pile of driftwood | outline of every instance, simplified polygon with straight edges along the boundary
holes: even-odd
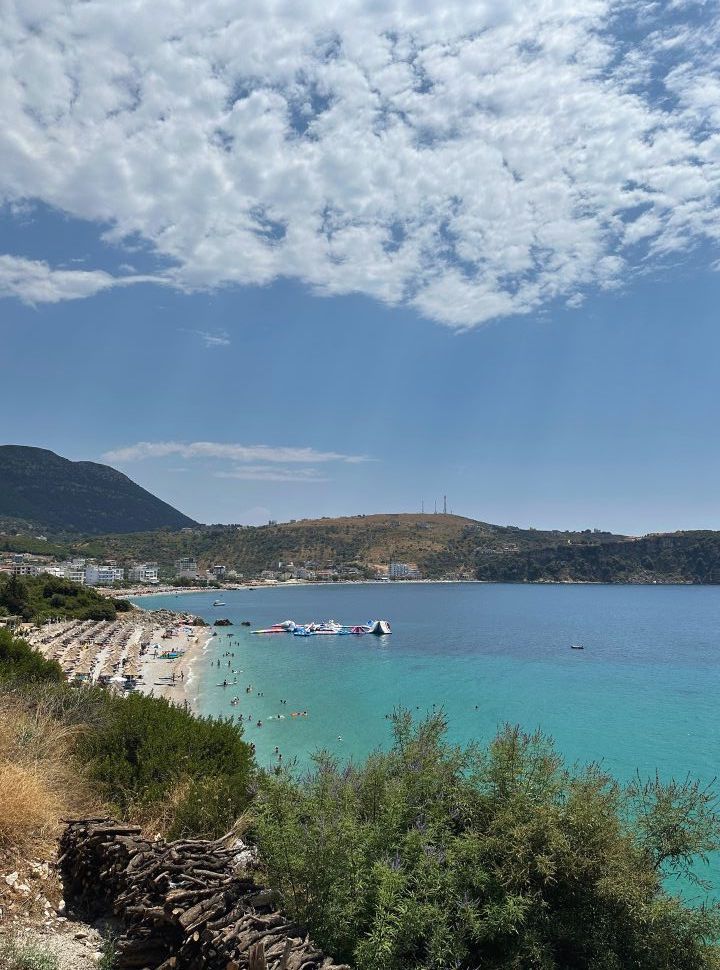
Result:
[[[150,842],[142,837],[138,828],[114,823],[106,819],[84,819],[69,823],[61,842],[60,865],[68,908],[87,918],[116,917],[122,930],[117,940],[117,970],[319,970],[346,970],[323,956],[300,927],[292,923],[273,907],[273,893],[257,885],[251,873],[237,863],[237,851],[222,843],[194,840]]]

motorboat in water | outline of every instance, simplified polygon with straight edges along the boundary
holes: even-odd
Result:
[[[215,607],[225,606],[226,604],[224,601],[220,600],[214,600],[212,605]]]

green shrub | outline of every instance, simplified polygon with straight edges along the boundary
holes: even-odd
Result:
[[[29,682],[47,681],[58,682],[63,680],[63,673],[57,662],[45,660],[40,653],[31,647],[22,639],[15,638],[7,628],[0,628],[0,681]]]
[[[63,578],[43,574],[36,577],[22,577],[12,576],[6,579],[0,579],[0,608],[5,614],[21,616],[24,620],[39,622],[55,616],[83,620],[115,620],[117,609],[123,611],[132,607],[127,601],[115,601],[99,593],[94,589]]]
[[[3,681],[0,676],[0,694],[7,692],[29,712],[40,711],[61,726],[76,727],[74,753],[79,772],[95,792],[119,817],[156,824],[158,830],[176,837],[217,837],[227,832],[249,804],[255,784],[254,762],[249,745],[242,740],[242,728],[229,721],[200,718],[162,699],[136,694],[123,698],[98,687],[69,685],[64,681],[17,679]]]
[[[395,718],[395,742],[390,752],[373,754],[362,767],[341,767],[327,755],[318,755],[315,771],[300,784],[286,774],[264,777],[255,807],[255,832],[270,884],[277,890],[289,915],[308,926],[316,941],[330,953],[362,970],[437,970],[451,967],[472,970],[706,970],[720,967],[716,945],[720,928],[717,907],[692,908],[667,894],[662,883],[669,870],[689,877],[693,860],[719,847],[719,828],[712,794],[691,785],[637,785],[623,789],[596,766],[570,772],[547,739],[507,727],[485,751],[473,746],[464,751],[444,743],[444,719],[437,715],[416,727],[404,712]]]
[[[247,778],[241,774],[225,776],[209,776],[191,780],[173,810],[173,818],[167,834],[169,838],[215,838],[229,831],[248,806]]]
[[[241,728],[231,722],[197,717],[163,699],[134,694],[126,698],[105,695],[100,707],[95,710],[93,730],[86,732],[79,741],[79,753],[102,796],[125,813],[138,808],[146,809],[161,805],[181,782],[190,782],[188,800],[179,806],[182,819],[177,825],[186,834],[220,834],[248,804],[253,776],[253,761],[249,746],[243,741]],[[215,803],[200,811],[201,792],[208,792],[215,787]]]

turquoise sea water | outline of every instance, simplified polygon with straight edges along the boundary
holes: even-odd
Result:
[[[223,592],[224,607],[212,608],[217,592],[162,596],[138,601],[144,606],[188,609],[211,621],[225,615],[236,624],[214,638],[195,672],[201,712],[215,715],[252,714],[245,736],[256,744],[260,764],[276,764],[274,749],[278,745],[285,762],[294,758],[304,767],[313,751],[324,746],[344,758],[360,758],[391,739],[387,714],[400,704],[420,714],[440,707],[447,713],[451,741],[488,740],[505,720],[549,733],[569,761],[601,761],[615,776],[627,780],[635,774],[715,779],[719,761],[718,694],[720,686],[720,587],[678,586],[525,586],[482,584],[394,584],[306,586]],[[256,629],[289,618],[301,622],[331,618],[350,624],[386,617],[394,629],[391,637],[294,637],[290,635],[253,636],[239,622],[248,618]],[[217,686],[235,668],[238,686],[225,689]],[[228,650],[235,652],[231,668],[214,664]],[[720,867],[712,865],[712,880],[720,889]],[[307,710],[308,717],[290,718],[291,712]],[[572,643],[585,644],[583,652],[569,649]],[[234,695],[240,695],[239,707],[229,705]]]

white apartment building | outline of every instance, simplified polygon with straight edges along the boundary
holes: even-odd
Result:
[[[43,572],[51,576],[58,578],[66,578],[66,574],[64,569],[62,565],[49,565],[43,568]]]
[[[129,568],[128,573],[128,580],[136,582],[158,583],[158,567],[154,564],[139,564]]]
[[[125,576],[125,569],[106,565],[89,565],[85,568],[84,577],[85,585],[96,586],[111,585],[115,582],[124,580]]]

